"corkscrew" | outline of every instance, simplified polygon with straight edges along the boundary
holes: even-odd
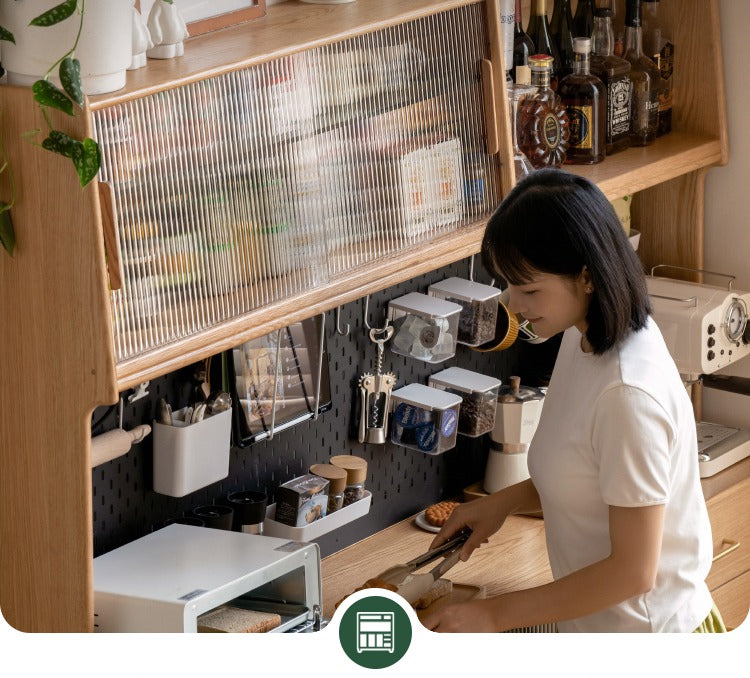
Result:
[[[386,440],[390,402],[390,396],[397,379],[395,373],[382,373],[385,343],[393,336],[394,328],[388,323],[384,329],[372,328],[369,334],[371,341],[377,345],[376,374],[365,373],[359,380],[359,385],[361,409],[358,441],[362,443],[384,444]]]

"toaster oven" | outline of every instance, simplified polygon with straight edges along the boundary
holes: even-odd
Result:
[[[321,618],[322,592],[319,548],[317,544],[181,524],[172,524],[94,559],[94,586],[95,632],[196,632],[199,617],[226,604],[259,611],[279,613],[282,623],[271,632],[297,632],[318,630],[323,624]]]

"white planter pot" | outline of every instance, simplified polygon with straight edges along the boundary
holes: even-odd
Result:
[[[115,91],[125,86],[126,71],[131,62],[132,50],[132,0],[87,0],[81,35],[75,55],[81,65],[82,86],[85,94],[97,94]],[[3,42],[3,66],[7,72],[9,84],[30,85],[45,74],[49,67],[64,55],[73,45],[79,25],[78,13],[53,26],[45,27],[28,26],[32,19],[59,4],[59,0],[0,0],[0,24],[14,34],[15,43]],[[56,69],[52,79],[59,85]]]

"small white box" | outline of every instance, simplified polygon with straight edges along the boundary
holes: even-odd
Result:
[[[194,424],[185,424],[183,420],[185,409],[176,411],[173,415],[174,425],[168,425],[153,421],[153,488],[155,492],[175,497],[181,497],[227,477],[229,472],[229,458],[232,408],[208,417]]]

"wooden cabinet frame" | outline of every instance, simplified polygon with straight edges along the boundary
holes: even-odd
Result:
[[[53,156],[21,138],[24,131],[45,126],[28,89],[0,86],[1,135],[17,179],[18,201],[12,212],[18,240],[15,256],[0,255],[0,546],[0,605],[7,622],[23,631],[91,631],[94,625],[90,418],[95,406],[116,402],[119,391],[285,325],[332,308],[478,252],[485,224],[481,222],[434,240],[417,252],[399,253],[332,283],[235,319],[140,359],[114,365],[108,284],[97,182],[81,190],[67,160]],[[642,232],[641,251],[645,264],[668,263],[700,267],[703,259],[704,179],[708,167],[726,163],[728,153],[719,24],[718,0],[667,0],[662,3],[677,43],[674,132],[648,148],[630,149],[592,167],[572,169],[596,181],[609,198],[636,193],[633,218]],[[92,110],[332,42],[471,3],[457,0],[363,0],[349,5],[313,5],[290,2],[269,7],[266,17],[189,40],[184,58],[149,61],[148,67],[131,72],[123,91],[90,98],[81,117],[55,120],[59,129],[89,133]],[[487,1],[495,133],[499,148],[502,195],[514,184],[497,0]]]

